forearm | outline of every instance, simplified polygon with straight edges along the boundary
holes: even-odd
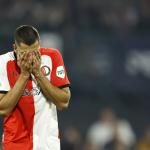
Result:
[[[51,101],[56,105],[58,109],[62,109],[68,107],[70,96],[70,91],[68,90],[61,89],[57,87],[50,83],[48,79],[45,76],[41,75],[40,76],[36,78],[39,85],[43,93],[47,99]]]
[[[23,75],[24,74],[20,74],[20,75],[13,88],[5,95],[1,98],[0,103],[0,114],[5,115],[9,114],[14,108],[18,102],[20,98],[21,97],[26,85],[27,81],[28,81],[28,77]]]

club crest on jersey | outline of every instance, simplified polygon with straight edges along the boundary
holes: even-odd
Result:
[[[42,66],[41,69],[42,72],[44,76],[48,76],[50,73],[50,68],[49,67],[45,65],[46,66]]]
[[[56,70],[56,73],[57,77],[62,78],[66,77],[65,76],[65,71],[63,66],[58,66]]]

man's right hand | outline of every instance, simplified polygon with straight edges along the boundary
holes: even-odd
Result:
[[[26,52],[22,53],[22,54],[17,60],[17,64],[19,67],[21,71],[21,74],[27,77],[29,77],[32,69],[32,54],[29,52]]]

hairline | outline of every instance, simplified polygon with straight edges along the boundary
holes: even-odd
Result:
[[[19,43],[19,39],[18,41],[16,37],[18,37],[15,35],[18,35],[18,31],[22,29],[24,27],[28,27],[32,29],[37,35],[37,37],[34,43],[31,44],[31,45],[35,43],[36,41],[40,42],[40,37],[39,33],[37,29],[31,25],[22,25],[18,27],[17,27],[14,33],[14,37],[15,43],[16,44],[20,46],[21,43],[23,43],[29,46],[31,46],[27,44],[23,41],[21,40]],[[20,36],[19,38],[21,39]]]

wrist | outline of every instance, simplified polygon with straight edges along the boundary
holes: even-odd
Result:
[[[25,79],[28,79],[30,77],[30,73],[28,72],[21,72],[20,76]]]
[[[43,78],[44,76],[42,72],[40,71],[36,71],[38,72],[33,73],[36,79],[37,78]]]

